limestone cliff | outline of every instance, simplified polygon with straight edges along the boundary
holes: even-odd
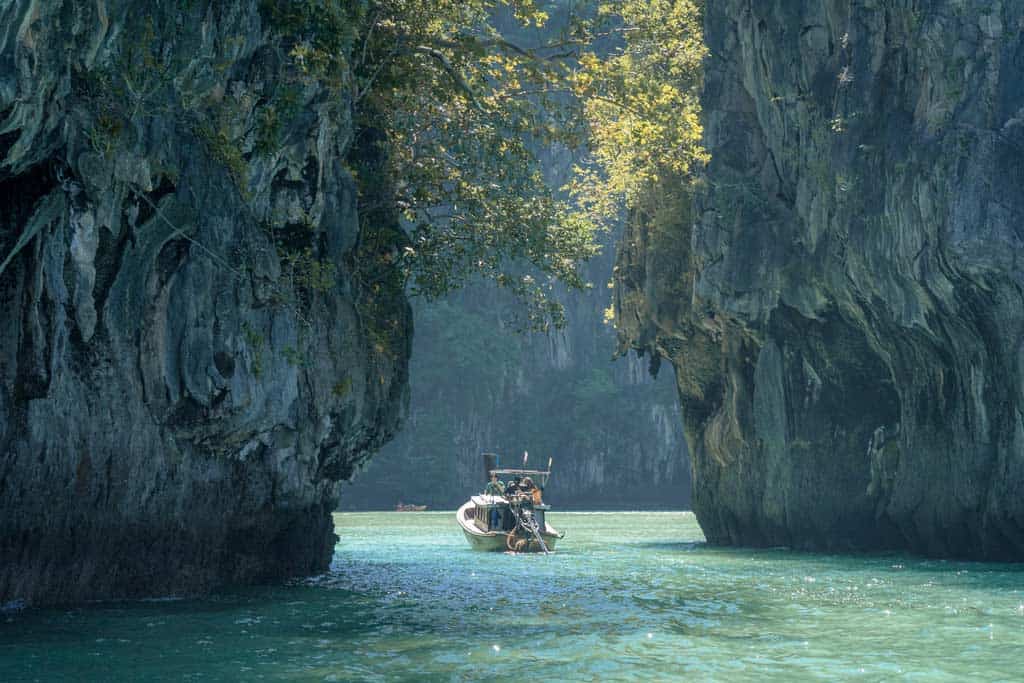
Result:
[[[675,366],[694,474],[694,508],[711,542],[831,549],[906,548],[927,554],[1022,559],[1024,553],[1024,364],[1024,37],[1024,6],[1019,2],[968,0],[824,0],[707,2],[705,26],[710,53],[703,96],[705,143],[713,158],[689,211],[669,231],[635,223],[620,247],[618,315],[626,342],[668,358]]]
[[[201,591],[226,582],[256,581],[322,570],[332,554],[335,485],[394,432],[403,409],[411,316],[401,288],[389,287],[389,211],[377,208],[372,241],[360,227],[356,185],[349,164],[371,173],[381,152],[356,132],[345,83],[327,85],[304,74],[264,20],[256,1],[138,3],[125,0],[12,0],[0,10],[0,601],[56,602]],[[387,187],[370,187],[370,204],[387,205]]]

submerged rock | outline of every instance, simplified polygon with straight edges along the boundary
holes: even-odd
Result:
[[[362,247],[368,228],[361,228],[353,166],[374,167],[382,152],[356,135],[346,83],[325,84],[306,75],[263,23],[257,1],[133,3],[127,0],[14,0],[0,8],[0,579],[0,603],[18,599],[34,604],[202,591],[227,582],[252,582],[323,570],[336,541],[330,516],[338,483],[396,430],[404,407],[411,322],[402,288],[388,287],[394,216],[387,209],[375,209],[373,253]],[[371,204],[388,205],[387,187],[362,187]]]
[[[620,246],[617,297],[624,341],[672,361],[676,371],[694,474],[694,508],[710,542],[834,549],[904,548],[932,555],[1024,559],[1024,554],[1024,333],[1024,32],[1024,12],[1018,2],[931,0],[923,3],[772,0],[757,2],[708,2],[705,24],[710,51],[704,92],[705,142],[713,158],[696,200],[670,232],[635,223]]]

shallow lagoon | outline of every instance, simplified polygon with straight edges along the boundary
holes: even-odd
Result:
[[[553,513],[548,521],[568,534],[553,557],[473,553],[449,513],[346,513],[335,516],[340,540],[330,573],[286,586],[226,591],[215,597],[122,603],[63,610],[28,610],[0,613],[0,680],[471,680],[494,677],[518,680],[787,680],[802,679],[1009,680],[1024,677],[1024,566],[932,561],[893,555],[862,557],[708,548],[690,513]]]

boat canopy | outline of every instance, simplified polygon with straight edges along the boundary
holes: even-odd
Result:
[[[540,487],[545,487],[550,476],[550,470],[517,469],[504,468],[500,469],[493,469],[489,470],[489,475],[507,476],[517,476],[524,477],[528,476],[539,480]]]
[[[472,502],[474,506],[482,506],[508,504],[505,498],[501,496],[489,495],[483,494],[481,495],[475,495],[471,497]]]
[[[550,476],[553,458],[548,458],[547,469],[543,470],[537,469],[527,469],[528,453],[523,452],[522,466],[518,468],[499,468],[498,463],[498,454],[486,452],[482,454],[486,479],[490,479],[493,474],[505,478],[522,477],[530,477],[536,480],[541,488],[545,487]]]

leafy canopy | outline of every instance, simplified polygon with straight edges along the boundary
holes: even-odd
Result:
[[[380,134],[388,159],[388,174],[409,240],[399,258],[413,291],[434,299],[479,275],[511,290],[530,305],[531,323],[537,327],[561,323],[561,308],[549,298],[555,279],[573,288],[586,286],[577,266],[596,252],[595,231],[638,197],[642,188],[670,174],[685,175],[702,160],[696,93],[704,51],[695,0],[564,0],[541,6],[532,0],[263,0],[262,8],[269,25],[288,39],[292,59],[307,73],[351,94],[358,128]],[[552,186],[540,156],[567,152],[580,159],[574,180],[564,189]]]
[[[703,39],[699,4],[692,0],[614,0],[598,4],[590,33],[595,39],[583,50],[579,60],[580,68],[573,74],[574,92],[582,103],[588,126],[591,165],[579,165],[568,188],[581,211],[593,221],[604,222],[617,218],[624,208],[636,210],[645,204],[658,187],[671,186],[673,191],[681,191],[695,169],[708,161],[708,155],[700,145],[701,135],[699,92],[702,81],[702,63],[707,54]],[[602,52],[602,40],[612,41],[612,47]]]

